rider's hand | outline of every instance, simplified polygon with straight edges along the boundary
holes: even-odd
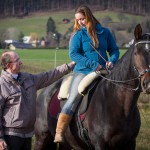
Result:
[[[2,138],[0,138],[0,150],[7,150],[7,145],[4,139]]]
[[[106,67],[111,68],[113,68],[113,63],[111,62],[106,62]]]
[[[102,68],[101,64],[100,66],[99,64],[95,71],[100,71]]]

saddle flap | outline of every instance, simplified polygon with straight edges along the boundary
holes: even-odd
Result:
[[[100,78],[95,79],[93,82],[92,82],[88,88],[86,93],[83,98],[80,105],[79,104],[79,108],[78,111],[80,115],[85,113],[90,103],[91,98],[96,88],[98,83],[100,82],[98,81],[102,79]]]

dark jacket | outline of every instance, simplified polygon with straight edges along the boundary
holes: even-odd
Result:
[[[53,70],[46,72],[38,74],[21,73],[20,72],[18,81],[12,78],[10,74],[3,70],[2,71],[0,79],[0,137],[2,137],[5,133],[9,134],[9,132],[14,133],[20,133],[25,134],[33,132],[34,128],[34,125],[36,117],[36,104],[37,90],[38,90],[47,86],[51,84],[64,75],[70,72],[70,70],[67,65],[62,65]]]

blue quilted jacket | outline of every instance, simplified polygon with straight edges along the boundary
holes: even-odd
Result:
[[[73,71],[76,73],[80,73],[87,74],[93,71],[95,71],[99,64],[105,67],[106,62],[100,57],[98,53],[94,50],[90,44],[94,45],[90,37],[87,32],[87,29],[83,27],[73,35],[70,41],[69,46],[69,55],[71,59],[71,60],[76,62],[76,65]],[[104,60],[111,61],[113,64],[118,60],[119,56],[119,49],[113,36],[109,29],[103,27],[99,24],[98,23],[95,27],[99,42],[99,45],[97,49],[100,54],[101,55],[106,59]]]

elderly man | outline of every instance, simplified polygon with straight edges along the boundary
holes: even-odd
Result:
[[[19,57],[17,53],[13,51],[7,51],[2,54],[1,59],[2,71],[0,79],[0,150],[6,149],[11,150],[31,150],[31,140],[33,135],[35,119],[36,119],[36,102],[37,90],[45,87],[51,84],[72,70],[75,64],[73,62],[59,66],[54,69],[47,72],[36,74],[32,74],[24,72],[20,72],[20,68],[22,64],[22,62]]]

